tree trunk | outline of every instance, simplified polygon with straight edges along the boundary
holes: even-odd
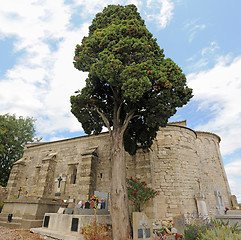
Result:
[[[123,142],[123,135],[121,134],[121,130],[122,129],[118,128],[113,130],[111,136],[111,156],[112,168],[111,191],[111,208],[112,230],[113,240],[127,240],[130,234],[129,212],[128,209],[128,198],[126,186],[126,167],[125,152]]]

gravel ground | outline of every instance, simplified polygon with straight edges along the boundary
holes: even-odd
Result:
[[[12,228],[8,228],[0,226],[0,240],[41,240],[44,238],[40,238],[40,236],[38,234],[30,233],[30,231],[26,230],[16,229]]]

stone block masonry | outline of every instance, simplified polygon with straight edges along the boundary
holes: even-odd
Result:
[[[204,132],[197,132],[186,127],[186,121],[169,124],[167,127],[160,129],[150,151],[139,150],[134,157],[126,153],[127,163],[126,168],[128,177],[137,177],[146,182],[151,188],[159,191],[160,195],[146,205],[145,212],[148,217],[153,220],[171,218],[179,214],[198,212],[197,201],[197,196],[202,196],[202,205],[207,207],[201,211],[207,212],[209,217],[214,217],[217,213],[217,199],[214,192],[219,191],[223,202],[226,206],[231,207],[231,195],[219,148],[220,138],[215,134]],[[21,187],[21,198],[26,199],[43,199],[47,201],[75,199],[75,202],[85,201],[91,198],[95,191],[110,192],[111,171],[110,156],[110,147],[108,134],[103,133],[96,136],[88,136],[46,143],[30,144],[25,147],[23,158],[15,163],[8,182],[8,204],[15,204]]]

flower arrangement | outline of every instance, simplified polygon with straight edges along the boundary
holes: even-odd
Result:
[[[138,178],[134,178],[130,177],[132,178],[126,180],[127,182],[127,184],[128,198],[133,201],[135,210],[136,211],[140,212],[143,207],[143,206],[147,201],[152,199],[156,196],[159,195],[159,192],[146,186],[147,184],[143,181],[142,181]]]
[[[225,206],[225,215],[229,209],[229,207]]]
[[[95,195],[93,195],[91,199],[92,200],[96,202],[98,202],[98,197]]]

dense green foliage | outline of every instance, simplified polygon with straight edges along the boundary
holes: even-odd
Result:
[[[34,124],[34,119],[28,117],[26,118],[20,117],[18,118],[14,115],[4,114],[6,115],[0,115],[0,173],[0,185],[6,186],[11,169],[13,163],[22,157],[23,153],[24,145],[28,142],[38,141],[39,139],[34,138],[35,133]]]
[[[241,234],[239,233],[233,233],[231,228],[227,227],[216,227],[213,229],[208,229],[204,234],[203,232],[200,236],[200,240],[218,240],[240,240],[241,238]]]
[[[210,220],[201,216],[197,216],[191,215],[186,218],[186,224],[184,232],[184,236],[185,240],[211,240],[218,239],[229,240],[227,239],[234,240],[241,239],[241,233],[240,235],[241,230],[239,225],[237,223],[232,226],[229,223],[229,221],[225,222],[221,220],[212,219]]]
[[[128,198],[133,202],[134,206],[134,210],[138,212],[142,212],[140,211],[143,210],[143,205],[148,201],[154,198],[155,196],[159,195],[158,191],[156,191],[153,189],[149,188],[145,182],[144,181],[140,181],[140,179],[132,178],[132,177],[129,179],[127,179],[127,184]]]
[[[77,91],[75,96],[71,96],[71,111],[82,124],[84,131],[88,134],[99,134],[105,125],[109,130],[124,126],[124,142],[125,150],[134,155],[138,148],[149,148],[160,126],[166,126],[169,117],[175,114],[177,107],[181,107],[188,102],[192,95],[192,90],[186,86],[186,78],[181,69],[169,58],[165,59],[162,49],[158,46],[157,41],[147,29],[136,8],[134,5],[121,6],[111,5],[103,9],[103,12],[97,14],[89,28],[89,35],[83,38],[81,45],[77,45],[75,50],[74,65],[78,70],[89,72],[85,87],[81,90]]]

